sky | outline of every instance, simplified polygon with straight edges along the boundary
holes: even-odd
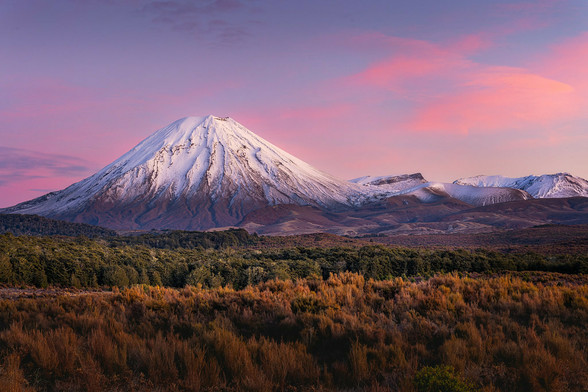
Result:
[[[181,117],[206,115],[229,116],[272,143],[326,172],[346,180],[366,175],[388,175],[420,172],[429,180],[449,182],[465,176],[502,174],[510,177],[566,172],[588,179],[588,0],[489,1],[485,0],[385,0],[355,1],[347,0],[281,1],[249,0],[158,1],[148,0],[1,0],[0,5],[0,207],[6,207],[63,188],[98,171],[158,129]]]

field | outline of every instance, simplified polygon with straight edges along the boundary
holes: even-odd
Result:
[[[588,259],[581,231],[561,228],[553,249],[543,239],[539,245],[514,244],[515,249],[502,249],[500,244],[482,248],[433,245],[401,247],[375,244],[369,238],[353,239],[333,236],[259,237],[236,231],[205,235],[179,232],[129,237],[39,237],[0,235],[0,362],[0,391],[335,391],[581,391],[588,390]],[[521,242],[529,242],[529,233],[510,233]],[[557,251],[567,242],[575,245],[564,252]],[[546,237],[541,227],[536,237]]]

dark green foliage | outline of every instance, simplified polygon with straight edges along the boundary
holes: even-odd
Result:
[[[571,274],[588,272],[588,254],[571,255],[507,254],[485,250],[424,250],[368,246],[360,248],[299,248],[255,250],[226,248],[219,250],[196,248],[158,248],[142,244],[141,237],[119,237],[113,240],[80,238],[15,236],[3,233],[0,237],[0,283],[32,285],[42,287],[46,285],[85,287],[108,286],[122,287],[134,284],[145,284],[181,287],[200,284],[204,287],[232,286],[237,289],[274,279],[296,279],[310,277],[328,278],[332,273],[353,272],[378,280],[401,276],[430,276],[437,273],[458,272],[493,273],[507,271],[547,271]],[[242,230],[233,230],[219,233],[177,233],[178,238],[191,239],[197,242],[207,237],[215,247],[234,240],[242,244],[252,239]],[[166,241],[176,237],[165,234],[161,238]],[[212,236],[198,237],[202,234],[211,234]],[[127,240],[138,244],[125,244]]]
[[[225,231],[205,232],[191,231],[167,230],[130,236],[118,236],[116,231],[92,225],[80,223],[75,223],[51,219],[35,215],[9,214],[0,214],[0,234],[11,233],[15,235],[52,236],[84,237],[93,238],[101,237],[108,240],[116,246],[129,245],[143,245],[154,248],[163,249],[177,249],[181,248],[188,249],[224,249],[230,247],[238,247],[254,245],[260,241],[259,237],[255,234],[249,234],[245,229],[230,229]]]
[[[427,366],[418,371],[415,377],[415,385],[418,392],[471,392],[475,391],[474,387],[470,385],[455,373],[455,370],[449,366],[441,366],[429,367]]]
[[[88,224],[67,222],[58,220],[51,219],[35,215],[9,214],[0,214],[0,233],[11,233],[15,235],[38,235],[42,236],[51,235],[76,236],[97,237],[103,237],[116,236],[116,231]]]
[[[259,242],[259,238],[256,234],[250,235],[245,229],[231,229],[224,231],[207,232],[189,231],[165,231],[162,233],[149,233],[136,236],[120,236],[109,241],[115,245],[143,245],[154,248],[161,249],[208,249],[212,248],[217,249],[224,249],[230,247],[235,247],[253,245]]]

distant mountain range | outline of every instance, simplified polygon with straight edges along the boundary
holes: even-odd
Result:
[[[478,176],[460,179],[454,182],[454,184],[463,185],[469,185],[479,187],[505,187],[523,190],[527,192],[534,198],[560,198],[581,196],[582,197],[588,197],[588,181],[567,173],[558,173],[556,174],[536,176],[532,175],[518,178],[512,178],[500,176]]]
[[[62,220],[93,224],[115,229],[130,230],[168,229],[203,230],[222,227],[237,226],[262,233],[285,234],[313,232],[332,232],[338,234],[452,232],[471,232],[488,231],[503,227],[525,227],[546,223],[588,223],[588,181],[565,173],[517,178],[483,176],[461,179],[451,183],[428,182],[420,173],[395,176],[374,177],[368,176],[348,181],[341,180],[318,170],[261,138],[230,118],[210,116],[179,119],[156,132],[118,159],[95,174],[65,189],[1,210],[3,214],[35,214]],[[543,202],[541,198],[559,198]]]

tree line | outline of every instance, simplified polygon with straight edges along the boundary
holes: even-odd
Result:
[[[149,235],[138,237],[88,238],[15,236],[10,234],[0,234],[0,283],[15,285],[78,287],[123,287],[138,284],[178,287],[189,285],[200,285],[211,288],[228,286],[238,289],[275,279],[290,280],[312,277],[327,279],[331,274],[347,272],[359,273],[367,278],[382,280],[399,277],[431,276],[438,273],[459,272],[491,273],[509,271],[545,271],[571,274],[588,273],[588,254],[545,255],[533,253],[508,254],[487,250],[436,250],[396,248],[375,245],[356,248],[340,247],[323,248],[303,247],[280,249],[260,249],[234,248],[230,246],[251,242],[256,239],[241,229],[219,233],[204,233],[196,240],[194,234],[173,233],[168,236]],[[208,244],[207,247],[194,245],[198,242]]]

